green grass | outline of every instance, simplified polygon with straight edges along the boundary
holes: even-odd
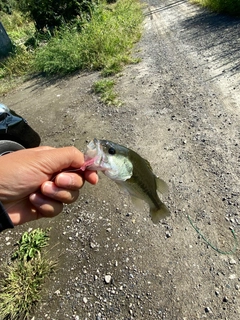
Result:
[[[11,15],[1,12],[0,13],[0,19],[10,38],[14,43],[23,43],[30,37],[34,35],[35,31],[34,23],[29,19],[24,16],[19,12],[17,11],[13,11]]]
[[[44,231],[40,228],[36,229],[31,232],[24,232],[20,240],[17,244],[18,245],[18,249],[13,253],[12,258],[13,259],[18,259],[22,261],[28,261],[40,254],[42,248],[46,247],[48,245],[49,237],[48,232],[49,234],[49,230]]]
[[[93,84],[93,91],[97,94],[99,94],[102,101],[106,104],[115,106],[119,106],[121,103],[118,99],[117,93],[114,91],[115,81],[110,79],[101,79]]]
[[[16,46],[12,53],[2,62],[0,60],[0,79],[7,79],[7,80],[26,75],[31,72],[34,55],[32,52],[27,50],[24,46]]]
[[[18,243],[18,249],[13,254],[13,261],[10,265],[6,265],[1,268],[0,291],[0,319],[24,319],[28,317],[33,308],[40,299],[41,301],[41,292],[42,286],[47,277],[53,272],[56,265],[56,262],[50,260],[42,255],[42,248],[47,246],[49,238],[48,231],[44,231],[41,229],[37,229],[30,232],[25,232],[22,236],[21,240]]]
[[[240,18],[240,0],[192,0],[192,2],[197,3],[201,5],[209,8],[213,11],[220,13],[223,13],[235,16],[239,16]]]
[[[109,6],[99,5],[93,11],[91,22],[84,23],[82,31],[79,33],[77,28],[67,26],[60,31],[51,39],[47,45],[39,49],[36,55],[35,64],[36,70],[49,74],[65,74],[70,73],[76,70],[102,70],[106,75],[118,73],[121,70],[123,65],[132,61],[130,54],[132,46],[139,38],[141,34],[141,24],[143,17],[141,7],[138,1],[134,0],[120,0],[114,5]]]
[[[121,71],[125,64],[138,62],[138,60],[131,57],[131,50],[134,44],[140,39],[141,33],[141,27],[143,19],[142,6],[138,0],[118,0],[116,3],[109,5],[103,2],[95,6],[92,13],[92,18],[90,21],[86,20],[81,22],[81,33],[79,30],[79,25],[72,24],[66,25],[59,30],[49,39],[49,34],[43,39],[33,31],[33,22],[26,20],[26,25],[23,18],[18,12],[10,16],[4,14],[3,23],[15,46],[14,52],[7,58],[0,62],[0,94],[7,92],[17,84],[22,82],[30,75],[41,73],[48,76],[54,75],[61,76],[71,73],[78,70],[100,70],[104,77],[116,74]]]
[[[0,61],[0,94],[4,93],[10,90],[20,82],[22,82],[26,75],[32,72],[32,62],[34,57],[34,53],[28,50],[24,43],[31,37],[32,37],[35,31],[34,24],[30,21],[24,17],[17,11],[12,11],[14,12],[10,15],[0,12],[0,17],[1,21],[9,36],[15,48],[11,54],[5,59]]]

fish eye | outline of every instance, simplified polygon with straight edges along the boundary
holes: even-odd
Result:
[[[108,152],[110,155],[114,155],[116,152],[116,150],[112,147],[110,147],[108,151]]]

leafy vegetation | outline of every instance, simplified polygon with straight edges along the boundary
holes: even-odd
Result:
[[[39,1],[33,0],[18,0],[18,6],[21,11],[29,15],[35,23],[37,30],[42,31],[45,29],[53,30],[55,27],[59,27],[63,24],[73,20],[75,18],[81,19],[81,15],[84,13],[86,14],[90,14],[94,4],[95,0],[76,0],[72,1],[60,0],[57,1],[53,0],[43,0]]]
[[[14,8],[16,4],[16,1],[14,0],[0,0],[0,11],[10,14],[12,13],[13,6]]]
[[[83,24],[82,30],[79,34],[78,28],[73,25],[64,26],[60,31],[57,31],[55,36],[49,41],[47,46],[39,48],[36,53],[35,64],[36,70],[41,71],[47,74],[67,74],[79,69],[96,70],[103,70],[107,74],[113,74],[120,71],[124,63],[133,61],[129,58],[130,50],[135,42],[140,38],[140,25],[142,21],[142,13],[140,5],[138,1],[122,0],[111,6],[111,10],[107,7],[102,5],[96,6],[92,13],[91,23],[85,20]]]
[[[229,14],[232,15],[236,16],[240,16],[240,0],[193,0],[193,2],[201,4],[203,6],[207,7],[216,12]]]
[[[141,32],[141,23],[143,19],[141,5],[138,0],[108,0],[107,3],[104,1],[96,1],[94,6],[91,10],[91,20],[87,14],[82,19],[79,25],[79,19],[75,19],[67,24],[65,23],[52,33],[45,30],[45,32],[36,32],[34,22],[29,18],[16,11],[9,15],[0,12],[1,20],[7,31],[15,46],[15,51],[6,59],[0,62],[0,93],[7,91],[12,84],[20,77],[25,77],[32,74],[41,72],[46,75],[64,75],[79,70],[102,70],[102,75],[107,76],[115,74],[121,70],[124,64],[139,61],[130,57],[132,45],[139,39]]]
[[[24,43],[27,39],[35,34],[35,28],[34,24],[31,19],[27,18],[24,16],[18,11],[14,11],[10,14],[5,13],[0,11],[0,18],[2,23],[7,31],[8,34],[11,39],[16,45],[20,44],[24,44]]]
[[[42,286],[46,278],[53,272],[56,265],[56,262],[50,260],[44,257],[42,253],[42,248],[48,245],[49,236],[48,234],[49,230],[45,231],[41,229],[37,229],[30,232],[25,232],[18,243],[18,249],[13,254],[13,262],[9,265],[3,266],[1,270],[0,289],[0,319],[23,319],[27,317],[34,306],[40,299],[40,294]]]

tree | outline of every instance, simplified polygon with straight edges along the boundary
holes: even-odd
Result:
[[[2,58],[6,56],[12,51],[13,47],[12,43],[2,24],[0,21],[0,58]]]

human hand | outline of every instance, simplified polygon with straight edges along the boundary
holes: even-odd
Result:
[[[0,157],[0,199],[11,220],[14,225],[22,224],[26,222],[44,217],[54,217],[62,211],[63,207],[63,203],[70,203],[75,202],[79,194],[79,190],[83,185],[85,180],[92,184],[96,184],[98,180],[96,172],[87,170],[79,174],[72,172],[59,172],[65,169],[78,169],[84,164],[84,154],[74,147],[55,148],[47,147],[39,147],[37,148],[20,150]]]

